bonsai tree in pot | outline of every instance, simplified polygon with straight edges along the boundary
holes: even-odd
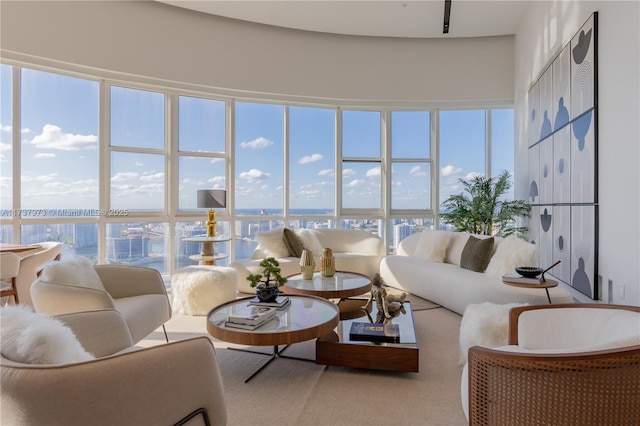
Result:
[[[510,173],[504,169],[499,176],[491,178],[482,176],[477,176],[467,180],[459,179],[464,188],[464,192],[456,195],[452,195],[442,203],[442,212],[439,217],[455,227],[456,231],[488,235],[506,236],[514,234],[520,237],[525,238],[527,231],[527,227],[517,227],[515,221],[516,217],[529,217],[530,207],[524,200],[504,200],[503,196],[511,188]]]
[[[263,268],[263,274],[252,274],[247,277],[247,279],[250,283],[251,287],[256,287],[256,294],[261,301],[273,301],[279,295],[279,288],[288,280],[280,275],[281,270],[279,266],[279,262],[273,257],[267,257],[261,261],[259,265]]]

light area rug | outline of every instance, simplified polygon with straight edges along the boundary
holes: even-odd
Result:
[[[281,358],[274,361],[248,383],[243,381],[269,358],[264,356],[228,350],[228,346],[236,346],[213,339],[226,393],[229,426],[274,425],[310,425],[314,426],[345,425],[351,426],[392,425],[467,425],[461,406],[460,395],[460,376],[458,336],[461,316],[443,308],[434,308],[415,311],[414,316],[420,349],[419,373],[397,373],[318,365],[314,363]],[[176,315],[166,325],[169,339],[173,341],[207,334],[205,317]],[[307,341],[290,346],[283,354],[314,359],[315,341]],[[159,328],[138,345],[146,347],[164,343],[164,335]],[[269,352],[271,347],[251,348]]]

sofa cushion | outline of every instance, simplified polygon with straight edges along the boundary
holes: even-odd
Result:
[[[484,272],[488,265],[492,256],[494,241],[493,237],[482,239],[477,238],[471,235],[469,237],[461,254],[460,267],[466,269],[476,272]]]
[[[285,227],[283,231],[283,236],[284,242],[288,250],[290,256],[296,257],[300,258],[302,254],[303,248],[304,250],[303,244],[301,240],[295,232]]]
[[[413,254],[414,257],[437,262],[443,262],[445,258],[447,249],[453,233],[444,231],[426,229],[422,232],[417,244],[415,251]]]
[[[297,229],[296,233],[302,242],[304,248],[311,250],[314,256],[318,257],[322,256],[323,249],[322,245],[315,234],[314,230],[304,229]]]
[[[84,257],[79,256],[48,263],[43,270],[40,279],[44,281],[69,285],[79,287],[91,288],[97,290],[105,291],[102,281],[88,259]]]
[[[33,312],[29,307],[22,305],[0,307],[1,326],[0,339],[2,343],[1,351],[4,357],[13,361],[28,364],[62,364],[86,361],[95,358],[90,353],[86,352],[71,329],[60,321],[45,314]]]
[[[512,235],[506,238],[499,244],[484,273],[495,276],[500,277],[506,274],[515,272],[515,268],[521,266],[537,266],[538,262],[538,253],[537,246]]]
[[[289,256],[289,251],[284,241],[283,232],[283,228],[277,228],[268,231],[258,232],[256,234],[256,238],[265,253],[266,257],[271,257],[280,258]]]

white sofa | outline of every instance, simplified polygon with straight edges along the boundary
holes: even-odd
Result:
[[[499,304],[516,303],[527,303],[531,305],[548,304],[547,294],[544,289],[532,289],[510,286],[503,283],[500,277],[507,272],[515,272],[510,266],[508,271],[501,271],[499,267],[492,267],[494,273],[484,272],[476,272],[460,267],[461,254],[471,233],[447,232],[450,239],[446,246],[446,253],[442,262],[427,260],[423,257],[415,257],[416,250],[421,243],[422,233],[412,234],[400,242],[396,255],[390,255],[383,258],[380,264],[380,273],[386,284],[434,302],[462,315],[468,305],[486,302]],[[569,292],[557,287],[548,289],[553,303],[573,303],[573,299]],[[499,246],[506,239],[495,237],[492,261]],[[537,258],[529,261],[533,264],[516,264],[516,266],[537,266]],[[482,239],[488,236],[473,235],[477,238]],[[511,256],[513,261],[517,262],[517,256]],[[422,231],[436,233],[444,231],[428,231]]]
[[[349,229],[323,229],[319,230],[295,230],[299,236],[301,231],[305,233],[302,237],[305,247],[312,250],[316,263],[316,270],[319,270],[322,248],[331,248],[336,261],[336,270],[352,272],[370,276],[378,272],[379,264],[385,253],[384,244],[380,237],[368,231]],[[230,266],[236,269],[238,292],[254,294],[256,289],[250,286],[246,278],[250,274],[261,273],[262,269],[259,265],[260,261],[266,257],[273,256],[280,262],[281,274],[284,277],[300,273],[299,258],[290,256],[286,250],[278,252],[279,247],[266,247],[266,239],[263,239],[252,254],[252,259],[234,261]],[[283,227],[268,232],[273,236],[272,240],[278,241],[277,234],[283,232]]]

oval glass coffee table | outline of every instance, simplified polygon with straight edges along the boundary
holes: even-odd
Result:
[[[244,381],[247,382],[277,357],[316,362],[313,360],[286,356],[281,353],[291,344],[309,340],[331,333],[339,323],[339,311],[337,306],[328,300],[319,297],[300,295],[288,295],[291,303],[283,309],[278,311],[275,318],[271,319],[261,326],[253,330],[238,329],[224,326],[229,315],[246,307],[253,296],[234,300],[213,308],[207,315],[207,330],[213,337],[226,342],[252,346],[273,346],[273,353],[267,353],[236,348],[227,348],[233,350],[237,350],[270,356],[269,360]],[[281,350],[278,345],[287,345]]]
[[[364,275],[356,273],[338,271],[331,277],[324,277],[318,272],[314,273],[312,280],[303,280],[301,273],[287,277],[287,281],[283,287],[283,291],[288,294],[297,294],[317,296],[327,299],[339,299],[338,304],[340,311],[340,319],[347,319],[364,315],[364,311],[360,308],[368,301],[364,299],[352,299],[352,297],[363,295],[371,290],[372,284],[371,279]]]

